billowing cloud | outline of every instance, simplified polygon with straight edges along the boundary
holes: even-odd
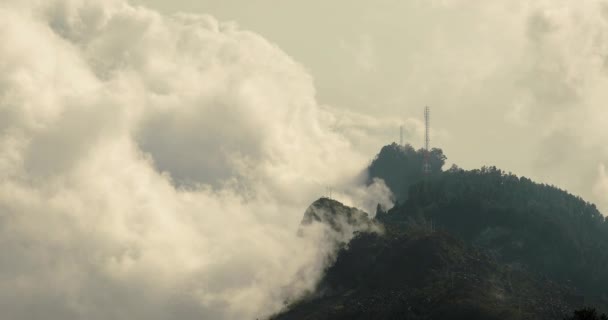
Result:
[[[592,190],[597,176],[597,164],[607,162],[608,117],[606,105],[608,98],[608,6],[605,0],[578,1],[552,0],[473,1],[469,0],[435,1],[392,1],[313,0],[278,4],[271,0],[244,1],[180,0],[132,0],[157,5],[168,12],[179,10],[197,10],[236,20],[279,44],[284,50],[304,64],[314,77],[320,102],[363,113],[373,118],[420,119],[425,104],[432,108],[432,126],[445,134],[435,136],[431,144],[443,148],[450,161],[466,168],[495,165],[506,170],[566,189],[591,201],[602,202]],[[379,136],[386,142],[398,140],[398,119]],[[380,148],[374,141],[365,152],[372,154]],[[413,135],[408,141],[419,147],[423,140]],[[367,148],[367,138],[362,138],[363,147]]]
[[[348,136],[339,130],[339,118],[331,108],[318,105],[312,79],[305,70],[277,47],[256,34],[205,15],[166,15],[121,1],[54,0],[50,1],[11,1],[0,5],[0,162],[0,281],[0,308],[5,319],[253,319],[281,309],[284,302],[312,289],[336,243],[323,243],[322,232],[311,232],[307,238],[295,234],[306,205],[322,194],[326,185],[343,186],[347,200],[366,188],[352,185],[369,158],[355,151]],[[387,191],[380,181],[368,188],[381,201],[386,201]]]
[[[608,12],[605,0],[574,3],[564,0],[355,2],[348,0],[278,3],[274,1],[161,1],[164,8],[185,3],[234,20],[278,43],[281,48],[256,33],[207,15],[158,12],[120,0],[95,1],[75,0],[10,0],[0,3],[0,181],[0,246],[5,258],[0,263],[0,308],[6,318],[93,319],[242,319],[265,315],[312,287],[333,247],[319,245],[320,238],[298,238],[295,233],[305,207],[331,186],[337,199],[373,212],[376,202],[388,202],[388,190],[380,181],[368,187],[361,186],[363,169],[382,144],[398,140],[399,125],[405,125],[406,140],[418,146],[422,141],[422,106],[432,106],[433,146],[443,147],[450,160],[466,168],[490,164],[565,188],[595,202],[606,211],[605,173],[597,165],[608,160],[607,138]]]

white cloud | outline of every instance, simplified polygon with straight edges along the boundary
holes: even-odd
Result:
[[[560,186],[591,201],[600,201],[593,193],[597,163],[608,160],[606,109],[608,78],[608,6],[605,1],[536,0],[486,1],[455,0],[447,1],[391,1],[312,0],[278,5],[272,0],[243,1],[181,0],[170,1],[145,0],[169,11],[183,8],[203,10],[238,21],[274,41],[306,66],[314,77],[321,102],[364,113],[371,118],[421,118],[422,108],[428,104],[433,110],[432,127],[448,134],[435,136],[432,145],[442,147],[450,160],[465,168],[493,165],[539,181]],[[398,137],[398,127],[393,124],[391,137]],[[410,139],[414,145],[422,145],[422,139]],[[368,72],[363,72],[366,61],[370,61]],[[359,133],[360,141],[366,143],[367,137]],[[570,137],[560,144],[560,137]],[[355,59],[358,52],[363,59]]]
[[[0,6],[0,174],[0,248],[4,257],[0,262],[0,310],[9,319],[249,319],[280,309],[284,300],[294,298],[312,288],[334,246],[319,244],[321,232],[313,232],[310,238],[297,237],[296,230],[306,205],[320,195],[325,185],[348,185],[366,164],[366,157],[353,150],[349,139],[334,129],[336,120],[331,108],[318,106],[311,77],[285,53],[256,34],[205,16],[179,14],[169,16],[119,1],[54,1],[11,2]],[[373,187],[382,202],[383,188]]]
[[[421,145],[421,109],[428,104],[433,109],[433,146],[443,147],[451,160],[466,168],[490,164],[564,187],[606,208],[603,173],[598,177],[596,164],[607,159],[606,100],[608,35],[606,5],[599,2],[538,1],[480,2],[461,1],[353,3],[345,0],[305,2],[277,7],[275,1],[260,1],[253,4],[227,0],[225,6],[249,27],[256,23],[313,72],[319,93],[305,69],[263,37],[207,15],[164,14],[116,0],[100,1],[68,0],[11,0],[0,3],[0,168],[0,248],[7,258],[0,261],[0,308],[8,318],[164,319],[177,318],[244,319],[281,307],[281,302],[310,288],[330,247],[317,252],[314,241],[297,238],[294,233],[305,207],[331,185],[338,200],[373,211],[376,202],[386,201],[387,190],[379,182],[368,188],[357,187],[360,171],[384,142],[398,141],[398,125],[405,124],[408,142]],[[355,54],[345,58],[339,39],[347,39]],[[325,102],[341,105],[350,111],[318,105],[315,95]],[[320,18],[310,25],[310,14]]]

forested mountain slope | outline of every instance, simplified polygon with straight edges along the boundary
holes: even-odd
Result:
[[[441,149],[433,149],[430,159],[434,169],[428,176],[421,173],[424,151],[393,144],[383,148],[369,168],[370,178],[382,178],[394,193],[396,205],[387,211],[379,209],[372,222],[380,226],[384,233],[361,231],[349,244],[341,249],[334,264],[329,267],[316,292],[289,307],[275,319],[562,319],[576,308],[592,305],[605,311],[608,299],[608,222],[593,204],[556,187],[537,183],[491,167],[468,171],[453,167],[446,171],[441,170],[446,159]]]

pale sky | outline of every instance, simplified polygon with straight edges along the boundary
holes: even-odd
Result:
[[[432,107],[433,145],[444,149],[450,161],[467,168],[491,165],[567,189],[608,209],[605,182],[599,174],[608,162],[608,150],[605,142],[608,137],[608,89],[608,5],[606,1],[501,1],[400,1],[392,0],[370,1],[351,0],[275,1],[268,0],[238,1],[143,0],[136,2],[170,13],[183,11],[209,14],[223,21],[233,21],[243,28],[257,33],[274,43],[305,68],[313,77],[319,103],[379,118],[420,119],[424,105]],[[373,154],[383,143],[398,140],[398,127],[386,127],[383,132],[373,132],[379,139],[360,147]],[[412,134],[408,140],[415,146],[421,146],[420,134]]]

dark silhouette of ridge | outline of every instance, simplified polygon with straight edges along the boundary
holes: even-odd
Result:
[[[467,171],[455,166],[446,171],[441,170],[446,158],[440,149],[432,149],[432,173],[426,177],[422,175],[422,152],[411,147],[392,144],[383,148],[369,167],[369,177],[383,179],[395,196],[396,205],[388,210],[379,210],[371,223],[382,225],[384,234],[360,232],[348,245],[341,248],[334,264],[330,266],[314,294],[289,305],[281,314],[274,316],[273,320],[304,319],[564,319],[600,319],[600,312],[608,309],[608,222],[593,204],[556,187],[542,184],[490,167]],[[341,207],[322,199],[310,206],[321,212],[334,212],[326,208]],[[593,305],[601,311],[593,313],[583,307]],[[304,220],[318,219],[308,210]],[[326,223],[332,224],[331,219],[325,219]]]

